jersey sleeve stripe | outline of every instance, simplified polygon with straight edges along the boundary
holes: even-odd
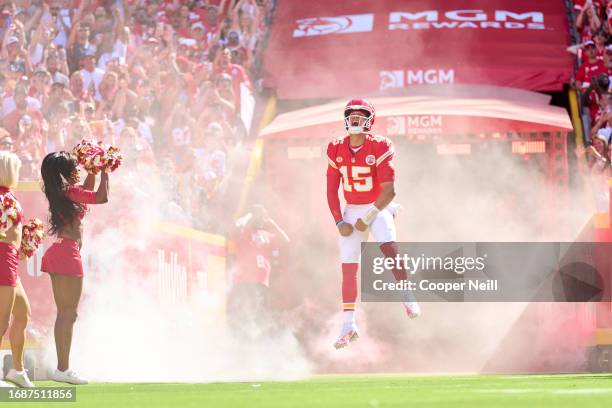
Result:
[[[329,165],[335,169],[338,169],[337,165],[334,162],[334,161],[329,158],[328,159]]]
[[[383,154],[383,155],[378,158],[376,162],[376,166],[379,166],[383,161],[394,153],[393,150],[388,150],[388,151]]]

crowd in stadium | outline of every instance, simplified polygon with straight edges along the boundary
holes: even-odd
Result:
[[[610,88],[610,79],[612,75],[612,1],[600,0],[574,0],[575,24],[579,39],[578,43],[569,47],[568,51],[577,55],[579,65],[575,75],[574,86],[581,96],[582,118],[586,141],[589,146],[586,151],[589,168],[607,171],[612,154],[610,150],[610,140],[612,133],[612,94]]]
[[[82,139],[96,139],[119,146],[122,150],[127,167],[147,168],[146,175],[159,178],[169,195],[168,201],[181,207],[195,226],[206,227],[206,221],[197,219],[197,214],[203,214],[202,208],[215,198],[226,177],[232,153],[249,132],[241,116],[241,94],[255,91],[260,67],[261,52],[274,5],[272,0],[13,0],[1,2],[0,11],[0,99],[1,107],[0,150],[9,150],[18,154],[22,161],[21,179],[38,179],[41,160],[48,152],[71,149]]]

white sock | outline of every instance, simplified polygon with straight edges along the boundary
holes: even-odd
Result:
[[[408,306],[409,303],[416,302],[416,299],[414,293],[411,291],[405,291],[404,296],[404,305]]]
[[[355,324],[355,321],[354,310],[343,311],[343,321],[344,325],[351,325]]]

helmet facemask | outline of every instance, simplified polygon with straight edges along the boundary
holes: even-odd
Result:
[[[348,113],[345,117],[345,126],[349,134],[361,134],[366,132],[370,130],[371,126],[372,116],[369,112],[356,111],[348,112]]]

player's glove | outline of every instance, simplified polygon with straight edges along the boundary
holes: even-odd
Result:
[[[348,236],[352,234],[353,230],[353,226],[345,221],[341,220],[337,224],[338,229],[341,235],[344,236]]]
[[[354,227],[360,231],[366,231],[368,227],[373,221],[380,212],[380,211],[376,206],[372,205],[372,206],[368,211],[363,218],[359,218]]]

